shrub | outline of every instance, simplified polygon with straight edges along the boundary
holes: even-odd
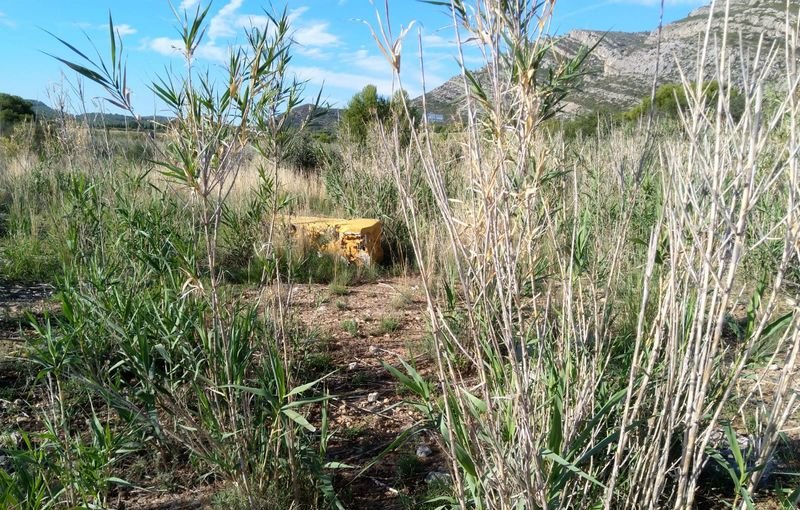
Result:
[[[35,120],[35,114],[31,103],[17,96],[0,93],[0,136],[4,135],[11,132],[16,124]]]

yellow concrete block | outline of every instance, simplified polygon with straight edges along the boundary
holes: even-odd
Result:
[[[341,256],[350,262],[367,265],[380,262],[384,258],[381,245],[382,225],[378,219],[348,219],[304,216],[292,216],[284,218],[294,236],[301,237],[304,241],[320,250]]]

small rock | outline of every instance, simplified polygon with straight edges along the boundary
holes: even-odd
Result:
[[[452,478],[450,474],[445,472],[433,471],[427,474],[425,478],[425,483],[430,484],[437,482],[443,483],[448,485],[452,484]]]
[[[372,403],[376,401],[378,397],[378,392],[371,392],[373,393],[369,393],[367,398],[368,402]]]
[[[433,453],[432,449],[427,445],[423,444],[416,447],[416,456],[419,458],[425,458],[430,457]]]
[[[370,354],[374,354],[378,351],[378,347],[374,345],[371,345],[369,348],[369,352]]]
[[[348,370],[351,371],[355,370],[357,368],[358,364],[357,362],[352,362],[348,364]]]

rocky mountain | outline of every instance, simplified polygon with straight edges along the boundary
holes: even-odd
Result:
[[[582,48],[597,45],[585,63],[586,76],[583,81],[580,93],[571,95],[564,109],[565,116],[574,116],[600,109],[617,110],[633,106],[650,92],[657,62],[659,31],[633,33],[574,30],[556,40],[553,60],[572,57]],[[752,63],[759,41],[762,40],[762,51],[768,50],[775,43],[779,51],[783,46],[786,18],[786,0],[731,0],[727,27],[729,56],[737,66],[742,62]],[[681,78],[681,72],[690,77],[696,76],[698,53],[702,47],[711,9],[708,5],[694,10],[685,18],[663,26],[661,37],[659,83],[678,82]],[[464,96],[462,79],[458,75],[425,95],[429,111],[451,117],[458,112]],[[710,51],[706,61],[706,76],[710,76],[723,30],[725,2],[721,0],[716,4],[711,26],[714,37],[708,41]],[[779,79],[784,60],[779,55],[772,76]],[[796,20],[798,4],[792,3],[792,21]],[[481,71],[477,71],[478,79],[486,75]]]

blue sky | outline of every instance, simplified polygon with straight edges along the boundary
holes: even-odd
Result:
[[[135,106],[145,116],[159,109],[146,85],[170,67],[181,70],[181,60],[173,49],[177,23],[167,0],[0,0],[0,91],[52,103],[53,91],[59,87],[71,88],[76,83],[75,74],[44,53],[70,57],[68,51],[44,31],[49,31],[86,51],[91,51],[90,37],[104,56],[108,42],[107,19],[110,11],[128,52],[128,72]],[[343,106],[350,97],[368,83],[374,83],[387,96],[392,88],[391,72],[372,39],[369,28],[359,20],[375,21],[375,7],[367,0],[272,0],[276,9],[288,7],[297,44],[293,64],[294,73],[310,82],[307,89],[310,97],[324,84],[323,97],[336,106]],[[395,31],[415,20],[415,29],[404,45],[404,84],[413,97],[422,91],[418,62],[417,29],[423,40],[427,89],[435,87],[457,72],[452,33],[444,9],[412,0],[389,0],[391,20]],[[652,30],[658,23],[659,0],[558,0],[551,32],[558,34],[575,28],[631,31]],[[241,0],[216,0],[212,3],[207,37],[199,53],[200,64],[217,68],[230,46],[242,42],[241,28],[260,21],[271,1]],[[705,2],[701,0],[667,0],[665,10],[666,21],[678,19]],[[98,89],[86,87],[87,110],[97,110]],[[197,0],[172,0],[177,9],[196,6]],[[115,111],[113,107],[105,106],[106,111]],[[375,2],[383,8],[383,0]]]

